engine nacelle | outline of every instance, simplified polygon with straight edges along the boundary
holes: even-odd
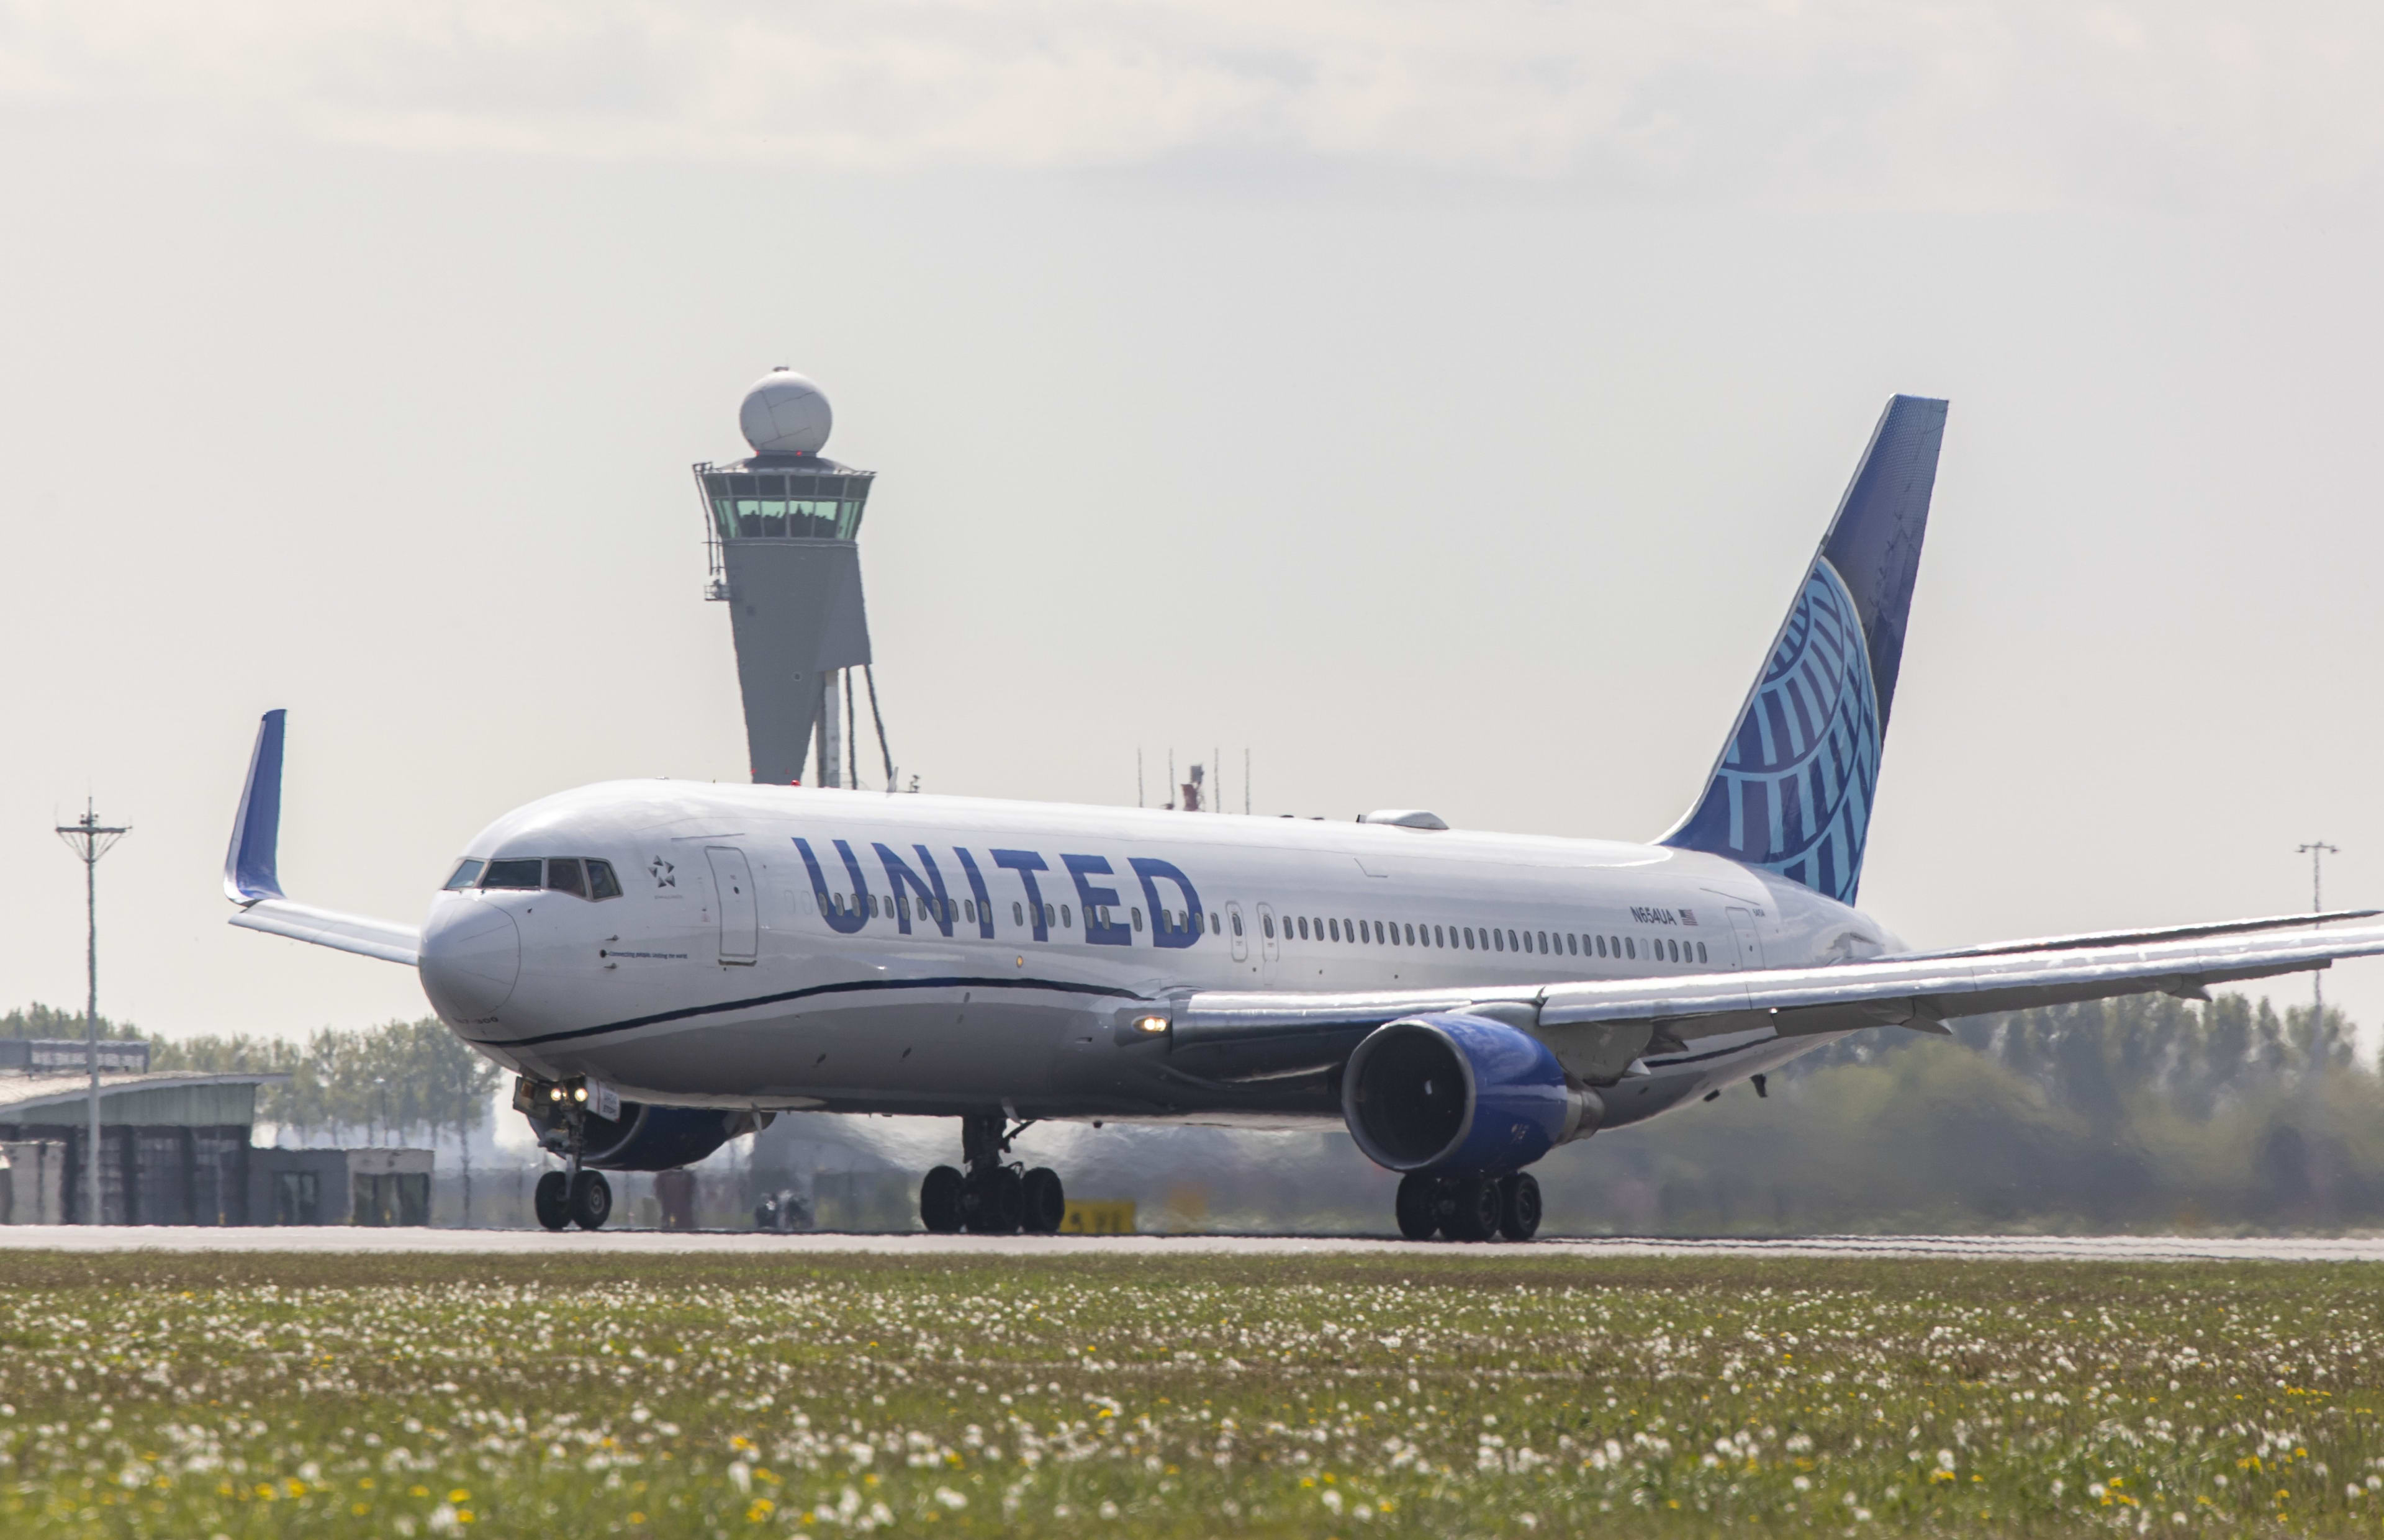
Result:
[[[1397,1172],[1508,1173],[1533,1162],[1555,1146],[1593,1133],[1605,1111],[1596,1092],[1570,1086],[1554,1053],[1534,1037],[1503,1023],[1464,1013],[1435,1013],[1401,1019],[1381,1026],[1360,1042],[1343,1071],[1344,1120],[1361,1150],[1378,1164]]]
[[[690,1164],[711,1154],[730,1139],[764,1125],[768,1117],[743,1111],[653,1105],[623,1100],[617,1104],[617,1116],[606,1117],[583,1110],[582,1164],[590,1169],[624,1172],[659,1172]],[[554,1110],[523,1108],[543,1147],[560,1155],[568,1151],[567,1117],[558,1105]]]

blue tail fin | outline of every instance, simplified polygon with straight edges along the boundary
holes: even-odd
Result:
[[[1703,793],[1692,812],[1659,842],[1769,868],[1843,902],[1854,903],[1947,411],[1944,401],[1898,395],[1890,401]]]

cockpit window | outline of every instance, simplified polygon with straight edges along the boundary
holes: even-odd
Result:
[[[587,862],[590,900],[601,900],[621,896],[622,889],[609,862],[591,859]]]
[[[485,864],[481,860],[465,859],[443,886],[443,890],[459,890],[472,887],[477,882]]]
[[[495,889],[537,889],[542,887],[544,862],[537,859],[509,859],[490,862],[480,881],[480,888]]]
[[[568,893],[584,899],[588,895],[580,860],[557,858],[548,860],[546,887],[550,889]]]

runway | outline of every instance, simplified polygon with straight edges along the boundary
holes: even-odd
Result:
[[[1216,1235],[1084,1236],[987,1236],[887,1234],[621,1231],[578,1232],[343,1227],[0,1226],[0,1251],[478,1255],[513,1256],[615,1254],[827,1257],[839,1255],[1175,1258],[1193,1256],[1408,1256],[1601,1260],[1625,1257],[1930,1258],[1973,1261],[2179,1262],[2206,1261],[2384,1262],[2384,1236],[2284,1237],[1974,1236],[1834,1236],[1772,1239],[1654,1237],[1546,1238],[1529,1243],[1469,1246],[1368,1237]]]

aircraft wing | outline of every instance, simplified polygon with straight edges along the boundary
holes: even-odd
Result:
[[[419,928],[343,913],[290,900],[282,892],[278,876],[278,835],[286,712],[277,708],[264,714],[227,857],[224,877],[226,895],[242,909],[230,918],[231,925],[412,966],[418,961]]]
[[[2183,928],[2177,938],[2110,943],[2105,937],[2049,938],[2017,950],[1898,956],[1821,967],[1747,970],[1612,981],[1342,993],[1199,991],[1170,1003],[1136,1025],[1143,1032],[1166,1032],[1171,1058],[1188,1073],[1225,1079],[1271,1076],[1347,1048],[1354,1036],[1398,1017],[1427,1012],[1470,1010],[1534,1032],[1583,1080],[1609,1084],[1649,1055],[1689,1054],[1695,1039],[1767,1029],[1790,1037],[1893,1025],[1941,1034],[1947,1019],[2153,991],[2204,1000],[2210,986],[2328,967],[2335,959],[2384,953],[2384,925],[2321,927],[2306,920],[2299,930],[2278,929],[2270,922]]]

